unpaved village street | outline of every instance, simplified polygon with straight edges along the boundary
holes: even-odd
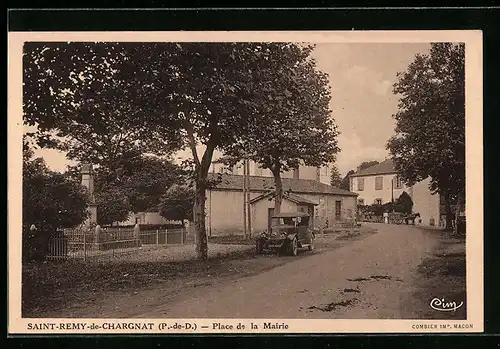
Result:
[[[434,234],[414,227],[386,225],[376,225],[379,233],[332,251],[297,260],[263,273],[234,281],[224,285],[215,285],[186,292],[182,298],[173,303],[162,305],[144,312],[133,314],[134,317],[149,318],[165,317],[172,318],[362,318],[372,319],[413,318],[412,287],[418,266],[434,248],[437,242]]]
[[[319,236],[315,252],[301,252],[297,258],[271,255],[252,256],[253,245],[242,246],[247,252],[235,259],[215,260],[202,264],[166,264],[160,261],[143,266],[139,264],[107,264],[82,266],[89,278],[102,269],[103,274],[92,282],[81,280],[75,282],[65,281],[66,291],[55,288],[42,294],[38,301],[42,306],[28,311],[25,316],[44,317],[94,318],[270,318],[421,319],[465,319],[466,305],[456,312],[437,312],[428,305],[433,297],[449,297],[458,302],[465,301],[465,245],[463,239],[452,237],[440,231],[402,225],[372,224],[363,223],[363,233],[359,235],[342,234]],[[64,272],[65,265],[60,265],[59,275]],[[42,274],[31,272],[32,277]],[[51,274],[51,268],[44,272]]]

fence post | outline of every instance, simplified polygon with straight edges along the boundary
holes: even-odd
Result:
[[[185,230],[183,227],[181,230],[181,244],[184,244],[184,238]]]
[[[136,248],[137,252],[139,250],[140,240],[140,227],[138,223],[136,223],[136,225],[134,227],[134,238],[136,241]]]
[[[156,245],[160,244],[159,243],[159,231],[157,228],[156,233]]]
[[[168,230],[166,227],[165,232],[165,245],[169,244],[168,243]]]

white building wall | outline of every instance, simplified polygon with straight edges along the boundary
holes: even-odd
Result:
[[[114,224],[122,226],[125,225],[135,225],[137,219],[137,223],[142,224],[167,224],[172,222],[159,215],[159,212],[143,212],[135,214],[130,212],[127,220],[120,222]]]
[[[363,199],[365,205],[369,205],[374,204],[376,199],[382,199],[382,204],[390,202],[392,197],[391,191],[395,200],[405,191],[409,194],[413,202],[413,213],[420,213],[420,219],[417,219],[416,224],[427,226],[439,226],[440,222],[440,199],[438,194],[432,194],[429,188],[430,180],[429,178],[417,183],[413,186],[409,187],[403,184],[401,188],[395,188],[396,184],[394,180],[394,189],[391,189],[391,181],[395,178],[396,174],[387,174],[385,175],[380,175],[383,179],[383,186],[381,190],[375,190],[375,179],[378,175],[355,177],[351,177],[353,191],[359,194],[358,200]],[[358,185],[358,178],[364,178],[364,190],[359,190]]]
[[[415,184],[413,188],[413,194],[412,198],[413,202],[413,212],[420,214],[420,219],[417,218],[416,224],[420,224],[426,226],[440,226],[440,201],[439,194],[431,194],[429,189],[430,179],[425,180]]]
[[[211,172],[216,173],[229,173],[237,175],[243,175],[243,166],[241,162],[232,168],[228,168],[228,167],[222,164],[213,163],[211,168]],[[300,166],[299,171],[299,179],[318,180],[318,174],[317,167],[311,166]],[[250,175],[255,176],[273,177],[272,172],[268,169],[264,169],[259,167],[259,165],[252,161],[250,161]],[[321,183],[330,184],[330,171],[328,166],[320,168],[320,173],[319,179]],[[283,178],[294,178],[294,171],[290,170],[282,173],[281,176]]]
[[[411,197],[411,189],[403,184],[401,188],[396,188],[396,174],[385,174],[383,175],[365,176],[355,177],[351,177],[352,185],[352,191],[359,194],[358,203],[361,198],[364,202],[364,205],[370,205],[375,203],[377,199],[381,199],[383,204],[391,201],[393,197],[395,201],[405,190]],[[382,177],[382,189],[376,189],[375,182],[376,184],[376,177]],[[364,190],[359,190],[358,183],[359,178],[364,179]],[[390,185],[394,179],[394,186]]]

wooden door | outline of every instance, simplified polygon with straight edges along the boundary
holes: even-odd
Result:
[[[340,200],[336,200],[338,201],[335,201],[335,217],[336,221],[340,221],[342,217],[341,218],[342,202]]]

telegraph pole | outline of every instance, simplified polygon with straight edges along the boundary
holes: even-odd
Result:
[[[393,204],[394,200],[394,176],[391,181],[391,201]]]

